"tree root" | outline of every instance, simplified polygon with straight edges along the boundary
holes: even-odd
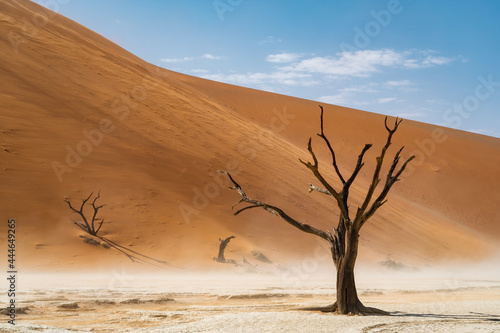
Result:
[[[313,310],[320,311],[326,313],[335,313],[345,315],[391,315],[389,312],[376,308],[364,306],[359,300],[355,306],[349,308],[346,313],[341,313],[336,302],[334,304],[324,307],[310,308],[308,309]]]

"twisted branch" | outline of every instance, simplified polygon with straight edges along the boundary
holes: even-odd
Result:
[[[94,192],[92,192],[86,199],[82,199],[82,203],[80,209],[78,210],[73,207],[69,199],[65,198],[64,200],[68,205],[71,210],[80,215],[84,222],[84,223],[72,221],[77,225],[84,230],[90,234],[96,236],[100,230],[104,222],[104,219],[101,219],[97,230],[95,228],[95,222],[100,219],[95,219],[100,208],[104,207],[105,205],[96,206],[96,202],[100,197],[100,190],[97,195],[91,204],[94,210],[94,211],[90,224],[83,211],[85,205],[89,200],[92,196]]]
[[[323,119],[324,112],[323,108],[320,104],[319,106],[321,110],[321,112],[320,121],[321,119],[321,133],[316,134],[323,139],[327,145],[332,157],[332,164],[336,172],[336,173],[344,186],[346,182],[339,169],[336,160],[336,156],[334,151],[328,139],[324,134],[324,130]]]
[[[357,211],[355,220],[355,224],[358,229],[386,202],[385,198],[394,184],[398,181],[400,176],[407,166],[409,162],[413,160],[415,156],[409,157],[397,172],[393,175],[401,158],[401,153],[404,148],[404,146],[398,150],[394,157],[393,161],[386,177],[386,180],[383,189],[368,210],[368,207],[371,201],[376,188],[380,182],[380,173],[387,150],[391,144],[392,138],[402,121],[402,119],[396,118],[394,123],[394,127],[390,128],[387,123],[388,118],[386,116],[384,122],[385,127],[388,132],[388,136],[385,145],[384,145],[380,154],[376,159],[377,163],[369,189],[361,206]]]
[[[89,230],[90,232],[91,228],[83,212],[83,210],[84,206],[89,199],[90,199],[93,194],[93,191],[86,199],[82,199],[82,203],[80,208],[81,209],[77,210],[72,206],[70,201],[66,197],[64,200],[69,206],[69,208],[81,216],[85,224],[85,226],[87,229],[88,232]]]
[[[260,207],[269,212],[281,218],[291,225],[304,232],[316,235],[330,242],[333,242],[333,239],[330,233],[324,231],[313,227],[309,225],[296,220],[292,218],[288,215],[281,209],[275,206],[269,205],[265,203],[253,199],[247,196],[241,187],[232,177],[227,171],[223,170],[218,170],[219,173],[223,173],[227,175],[233,184],[235,186],[229,187],[232,190],[236,190],[240,195],[242,197],[233,207],[243,202],[249,203],[250,205],[236,211],[233,215],[237,215],[244,211],[248,209],[256,208]]]

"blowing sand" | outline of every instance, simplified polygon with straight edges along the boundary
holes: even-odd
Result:
[[[203,272],[180,275],[174,274],[140,274],[119,270],[104,274],[52,274],[27,274],[20,279],[23,287],[20,298],[22,308],[27,306],[26,314],[18,314],[18,324],[13,328],[7,324],[0,324],[1,332],[247,332],[497,332],[500,325],[500,281],[497,274],[486,272],[479,280],[477,272],[465,273],[456,268],[419,272],[393,272],[382,270],[359,272],[358,289],[361,300],[367,305],[381,308],[390,312],[392,316],[344,316],[307,310],[303,308],[330,305],[335,297],[332,278],[322,274],[290,284],[281,274],[216,274],[212,272]]]

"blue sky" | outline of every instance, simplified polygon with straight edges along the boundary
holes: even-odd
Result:
[[[420,0],[385,0],[381,1],[341,0],[324,1],[214,0],[168,0],[164,1],[100,0],[36,0],[40,4],[45,5],[95,31],[149,62],[179,72],[228,83],[395,116],[500,137],[500,1]]]

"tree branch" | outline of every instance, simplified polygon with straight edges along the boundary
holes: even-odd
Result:
[[[410,161],[412,161],[415,157],[414,155],[407,159],[396,174],[394,177],[392,174],[397,165],[400,158],[399,154],[403,148],[398,152],[394,159],[394,161],[389,172],[388,173],[384,187],[379,195],[375,200],[370,208],[363,217],[361,224],[361,226],[378,210],[381,206],[387,202],[385,199],[393,185],[400,180],[399,177],[405,169]]]
[[[308,146],[308,150],[313,158],[314,164],[312,164],[309,162],[305,162],[299,159],[300,162],[313,172],[315,176],[332,196],[334,197],[337,202],[339,208],[344,217],[347,219],[349,218],[349,214],[348,210],[347,203],[343,201],[341,196],[324,178],[319,171],[318,161],[312,148],[311,139],[309,139]]]
[[[298,221],[292,218],[288,215],[281,209],[277,207],[263,203],[259,201],[249,198],[244,192],[240,186],[231,176],[227,171],[223,170],[218,170],[219,173],[223,173],[227,175],[235,187],[230,187],[230,189],[238,191],[242,198],[238,203],[246,202],[252,205],[243,208],[234,213],[234,215],[237,215],[243,211],[249,209],[254,208],[261,207],[265,210],[281,218],[291,225],[304,232],[316,235],[332,243],[333,241],[331,234],[321,230],[313,227],[309,225]]]
[[[73,221],[73,223],[81,228],[85,231],[88,232],[88,230],[87,230],[85,225],[82,223],[78,221]]]
[[[318,187],[312,184],[309,184],[309,192],[310,194],[314,190],[327,195],[332,196],[333,196],[328,190],[321,188]]]
[[[398,120],[396,117],[394,128],[392,129],[388,127],[387,122],[387,118],[386,116],[384,121],[385,127],[388,132],[388,135],[386,143],[383,147],[380,155],[376,159],[377,163],[370,186],[364,201],[358,211],[356,216],[356,220],[360,219],[366,210],[373,196],[374,192],[380,181],[380,173],[385,155],[387,150],[391,144],[391,140],[393,135],[397,129],[402,120]]]
[[[104,207],[106,205],[101,205],[97,206],[96,203],[100,196],[100,190],[97,195],[94,199],[91,204],[94,210],[94,211],[90,224],[84,213],[84,209],[85,205],[90,199],[93,195],[94,191],[86,198],[82,200],[81,206],[79,210],[75,209],[68,198],[63,199],[68,205],[71,210],[81,216],[84,222],[85,223],[77,222],[74,223],[76,224],[90,234],[96,236],[103,224],[104,220],[102,218],[96,231],[95,226],[95,222],[100,220],[96,218],[97,214],[100,208]]]
[[[71,210],[72,210],[81,216],[88,230],[88,232],[90,232],[91,228],[83,212],[83,210],[84,206],[93,194],[93,191],[86,199],[82,199],[82,203],[80,209],[81,210],[76,210],[71,204],[70,200],[66,198],[65,197],[64,202],[66,202]]]
[[[393,175],[401,158],[401,153],[404,147],[400,148],[395,155],[392,163],[387,174],[384,186],[381,192],[371,205],[369,209],[367,210],[376,188],[380,182],[380,173],[387,150],[391,144],[392,137],[397,130],[402,120],[397,118],[392,129],[388,126],[386,116],[384,123],[385,127],[388,132],[388,135],[386,143],[382,149],[381,154],[376,158],[377,164],[374,173],[372,181],[362,206],[358,208],[355,220],[355,225],[359,228],[384,204],[388,201],[385,199],[394,183],[398,181],[400,176],[410,161],[414,159],[415,155],[408,158],[398,171]]]
[[[366,144],[363,149],[359,156],[354,170],[352,175],[351,176],[347,181],[345,185],[348,189],[357,176],[359,172],[364,165],[363,160],[363,158],[365,154],[372,146],[372,144]]]
[[[98,228],[95,232],[96,236],[97,234],[101,228],[103,224],[104,220],[105,219],[101,219],[101,221]]]
[[[336,156],[334,151],[328,139],[324,134],[324,130],[323,119],[324,112],[323,108],[320,104],[319,106],[321,110],[321,117],[320,115],[321,123],[321,133],[316,134],[323,139],[327,145],[331,154],[332,158],[332,163],[336,173],[344,186],[346,182],[339,169],[336,160]]]
[[[95,227],[94,222],[95,224],[95,219],[99,209],[105,206],[106,205],[97,206],[96,208],[95,204],[96,202],[100,197],[100,191],[99,189],[98,194],[94,199],[92,203],[92,207],[94,208],[94,213],[91,222],[92,232],[96,234],[97,234],[97,231],[95,231]],[[102,221],[101,224],[102,226]],[[99,228],[100,230],[100,227]]]

